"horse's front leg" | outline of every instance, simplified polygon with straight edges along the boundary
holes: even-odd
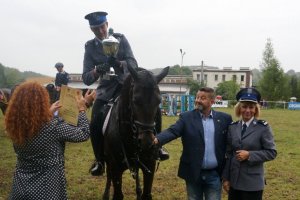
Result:
[[[141,200],[142,191],[140,183],[139,174],[139,168],[137,167],[136,171],[135,169],[136,177],[135,175],[136,186],[136,190],[137,200]]]
[[[122,191],[122,178],[123,170],[121,170],[115,169],[111,171],[112,179],[114,189],[113,196],[113,200],[123,200],[123,196],[124,198]]]
[[[152,200],[152,186],[154,177],[156,162],[153,158],[153,160],[147,161],[146,165],[147,167],[150,171],[150,173],[143,169],[144,185],[142,197],[142,200]]]
[[[108,163],[106,169],[107,174],[107,178],[106,183],[105,190],[102,197],[103,199],[104,200],[109,200],[110,190],[112,180],[112,176],[110,166]]]

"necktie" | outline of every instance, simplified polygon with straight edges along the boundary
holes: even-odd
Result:
[[[242,127],[241,135],[242,137],[245,132],[247,128],[247,125],[244,123]]]

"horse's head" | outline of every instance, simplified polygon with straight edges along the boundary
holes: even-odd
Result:
[[[155,133],[155,119],[161,100],[160,90],[159,89],[158,84],[168,73],[169,67],[164,68],[158,75],[154,75],[152,72],[145,70],[137,71],[130,67],[128,67],[130,73],[132,78],[130,93],[129,105],[131,109],[132,116],[131,116],[133,130],[137,136],[139,144],[142,150],[148,150],[152,145]]]

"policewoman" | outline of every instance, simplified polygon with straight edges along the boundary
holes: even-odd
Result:
[[[235,106],[235,115],[241,119],[232,123],[229,127],[227,141],[226,166],[223,172],[223,189],[228,192],[228,200],[261,200],[263,195],[263,191],[265,183],[264,172],[264,162],[275,159],[277,153],[271,128],[267,122],[263,120],[259,120],[260,110],[259,104],[261,97],[259,91],[254,88],[244,88],[237,93],[236,98],[238,102]]]
[[[127,74],[129,73],[127,67],[129,65],[133,68],[137,68],[138,66],[137,62],[134,56],[129,43],[124,35],[119,33],[114,33],[113,35],[119,42],[119,49],[117,55],[114,57],[107,57],[104,53],[102,43],[104,39],[108,38],[108,31],[107,12],[94,12],[85,16],[85,19],[89,21],[90,30],[95,34],[95,38],[86,42],[83,65],[83,72],[82,77],[83,81],[86,85],[90,85],[97,81],[101,76],[101,79],[96,91],[96,99],[92,111],[92,116],[90,128],[91,134],[91,140],[96,161],[92,166],[90,170],[91,174],[95,176],[103,175],[104,169],[104,160],[103,139],[102,130],[104,110],[105,105],[113,98],[117,97],[120,93],[123,82]],[[108,76],[110,66],[113,67],[117,76]]]

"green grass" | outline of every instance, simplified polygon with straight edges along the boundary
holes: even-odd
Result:
[[[268,121],[272,128],[274,133],[278,154],[277,158],[273,161],[266,163],[266,173],[267,183],[264,193],[264,199],[269,200],[294,200],[300,197],[300,140],[299,125],[300,111],[278,110],[263,110],[261,118]],[[67,180],[68,196],[70,200],[85,199],[101,199],[102,193],[104,188],[106,177],[93,177],[89,175],[88,170],[93,159],[92,147],[89,141],[78,144],[67,144],[65,155],[66,173]],[[181,199],[186,199],[185,184],[183,180],[177,177],[178,164],[182,149],[180,138],[166,145],[171,157],[168,161],[161,162],[155,176],[153,187],[153,199],[168,199],[172,200]],[[7,198],[11,188],[12,179],[16,160],[11,142],[5,135],[3,128],[3,117],[0,113],[0,200]],[[135,199],[135,184],[128,171],[123,174],[123,191],[126,199]],[[177,120],[177,117],[163,117],[163,130]],[[233,114],[233,109],[217,109],[228,113]],[[228,198],[223,193],[223,199]]]

